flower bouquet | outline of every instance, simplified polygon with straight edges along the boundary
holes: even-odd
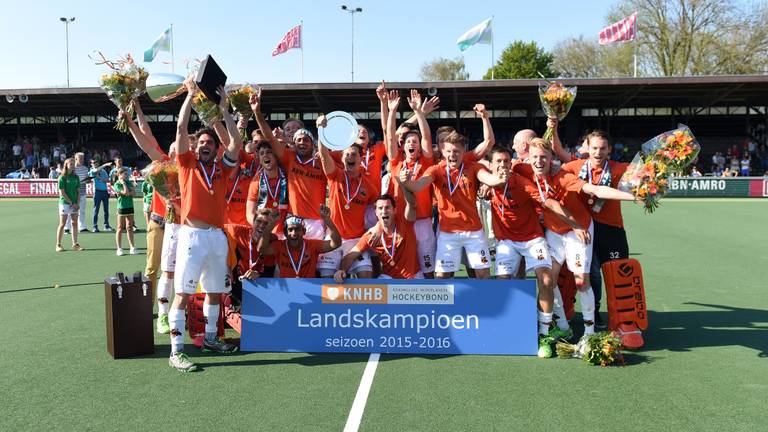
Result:
[[[621,352],[622,346],[621,339],[608,332],[601,332],[589,335],[584,335],[577,344],[571,344],[562,340],[556,343],[556,351],[559,358],[580,358],[591,365],[607,366],[616,362],[623,362],[624,360]]]
[[[142,171],[145,179],[153,187],[154,191],[166,200],[168,210],[166,214],[166,220],[171,223],[175,217],[175,211],[172,202],[178,199],[180,195],[178,167],[174,161],[154,161]]]
[[[103,74],[99,80],[99,85],[105,92],[110,100],[121,110],[126,112],[132,116],[134,112],[132,102],[146,92],[146,82],[148,74],[144,69],[136,65],[130,54],[116,62],[108,61],[101,53],[97,53],[101,56],[101,61],[97,61],[96,64],[104,64],[112,70],[110,73]],[[117,121],[115,128],[124,133],[129,133],[127,122],[122,116]]]
[[[690,130],[686,125],[678,124],[678,128],[670,131],[665,132],[655,137],[642,145],[642,152],[667,165],[670,171],[676,175],[681,175],[683,170],[694,161],[700,150],[700,146]]]
[[[560,82],[551,82],[547,81],[543,84],[540,84],[538,89],[543,111],[549,117],[556,117],[559,121],[566,117],[575,99],[577,92],[577,86],[566,87]],[[551,140],[554,134],[552,129],[548,128],[542,137],[547,140]]]
[[[242,85],[236,84],[228,86],[226,90],[231,105],[236,114],[246,122],[248,121],[253,114],[250,105],[250,99],[251,95],[257,93],[258,90],[249,84],[244,84]],[[243,139],[247,142],[247,131],[243,130]]]
[[[643,155],[642,153],[638,153],[628,167],[626,171],[620,180],[617,189],[631,193],[642,200],[644,209],[646,213],[650,214],[659,207],[659,200],[667,193],[669,171],[666,163],[652,156]]]
[[[219,106],[215,103],[207,98],[201,91],[198,91],[192,99],[192,108],[194,109],[202,123],[210,128],[223,117],[222,116]]]

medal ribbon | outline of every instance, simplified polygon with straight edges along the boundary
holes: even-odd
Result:
[[[500,216],[503,215],[503,211],[507,194],[509,184],[510,183],[506,181],[504,189],[503,194],[500,199],[496,193],[496,189],[494,188],[491,189],[494,196],[495,197],[501,202],[501,203],[502,204],[497,206],[498,210],[499,210]]]
[[[380,241],[385,251],[390,257],[394,259],[395,250],[396,248],[396,243],[397,229],[395,226],[395,228],[392,235],[392,241],[391,248],[388,247],[385,241],[385,237],[384,233],[382,233]]]
[[[213,167],[210,176],[207,172],[203,164],[199,161],[198,163],[203,173],[204,179],[208,187],[209,191],[213,191],[213,177],[215,174],[216,168],[216,164],[215,160],[213,163]]]
[[[279,186],[280,188],[281,179],[284,175],[283,171],[279,169],[279,173],[274,190],[274,193],[271,189],[269,185],[269,180],[267,174],[263,169],[261,173],[262,178],[266,186],[269,195],[275,203],[280,201],[277,197]]]
[[[345,180],[346,194],[345,198],[346,200],[347,206],[349,206],[351,202],[358,194],[360,190],[363,181],[362,176],[360,176],[360,180],[354,195],[350,196],[350,183],[349,178],[346,172],[347,171],[344,172]]]
[[[457,181],[455,185],[452,185],[452,181],[448,164],[446,164],[446,168],[447,180],[449,191],[449,193],[451,196],[458,187],[460,183],[460,179],[462,175],[464,166],[464,163],[462,163],[457,177]]]
[[[297,266],[292,254],[290,248],[286,242],[286,251],[290,260],[291,265],[294,270],[296,277],[299,277],[299,272],[301,268],[302,264],[302,260],[305,250],[306,242],[303,240],[301,252],[299,256],[299,262]]]

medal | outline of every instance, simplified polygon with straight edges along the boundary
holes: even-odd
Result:
[[[358,195],[363,181],[361,177],[354,195],[350,196],[350,183],[348,175],[345,170],[344,174],[345,176],[345,188],[346,188],[345,192],[346,196],[345,195],[346,205],[343,207],[347,210],[351,209],[350,208],[350,204],[354,198]]]
[[[299,262],[297,266],[289,247],[286,242],[286,251],[290,260],[290,263],[295,273],[296,277],[299,277],[299,273],[302,265],[302,259],[304,254],[306,243],[307,242],[303,241],[302,246],[301,252],[299,256]]]
[[[450,169],[447,163],[446,164],[447,183],[448,183],[449,194],[452,195],[454,192],[458,187],[460,183],[460,179],[462,175],[464,166],[464,163],[462,162],[457,178],[456,184],[452,186],[452,181],[450,173]]]
[[[392,241],[391,248],[388,247],[385,240],[385,236],[383,232],[380,238],[380,241],[386,253],[392,258],[394,258],[396,243],[397,229],[395,226],[395,228],[392,235]]]
[[[588,200],[588,204],[591,205],[595,204],[594,203],[594,199],[593,198],[589,198]]]
[[[215,175],[216,167],[216,163],[214,160],[210,176],[203,165],[200,161],[198,163],[202,171],[204,179],[207,185],[210,196],[214,194],[213,185],[213,176]]]
[[[272,206],[274,207],[278,207],[278,205],[277,201],[273,201]]]
[[[278,178],[275,185],[274,190],[271,189],[269,183],[269,179],[265,171],[261,171],[261,175],[270,197],[273,201],[273,207],[277,207],[279,199],[277,196],[278,194],[278,190],[280,186],[280,181],[283,176],[282,170],[280,170]]]

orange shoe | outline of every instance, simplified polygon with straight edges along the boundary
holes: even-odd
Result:
[[[644,340],[641,332],[637,326],[633,323],[620,323],[615,333],[621,340],[623,346],[628,349],[638,349],[644,347]]]

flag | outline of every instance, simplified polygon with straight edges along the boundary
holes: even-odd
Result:
[[[599,32],[599,44],[604,45],[622,41],[628,41],[635,40],[636,36],[636,21],[637,13],[635,12],[629,17],[612,24]]]
[[[457,43],[461,52],[465,51],[472,46],[478,43],[490,44],[492,41],[492,18],[490,18],[472,28],[458,38]]]
[[[144,62],[152,62],[156,56],[159,51],[163,51],[170,52],[171,48],[172,38],[172,28],[169,28],[159,36],[149,49],[144,52]]]
[[[290,49],[295,48],[301,48],[301,25],[297,25],[288,31],[272,52],[273,57],[278,55],[284,53]]]

